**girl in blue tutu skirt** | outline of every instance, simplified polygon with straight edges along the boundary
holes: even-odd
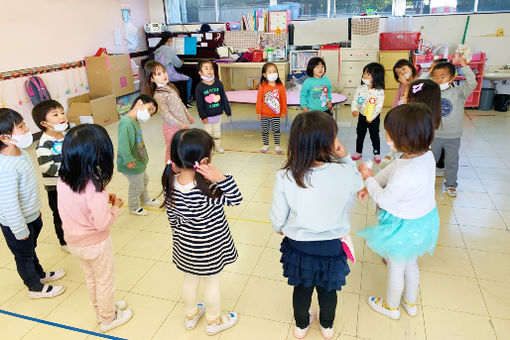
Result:
[[[281,245],[283,269],[283,275],[288,278],[289,285],[294,286],[293,297],[294,316],[296,323],[294,334],[296,338],[303,338],[316,317],[319,322],[322,335],[328,339],[334,337],[333,325],[337,301],[337,291],[346,283],[345,278],[350,272],[347,262],[347,255],[340,238],[349,237],[350,227],[346,206],[349,201],[364,185],[354,163],[337,137],[338,128],[335,121],[329,114],[318,111],[311,111],[298,115],[294,120],[291,128],[288,146],[287,160],[282,170],[277,172],[274,186],[273,199],[270,215],[272,224],[276,232],[285,235]],[[309,310],[314,289],[317,290],[320,312],[314,313]]]
[[[364,164],[360,165],[359,170],[365,182],[365,188],[358,193],[358,198],[365,200],[369,194],[379,207],[378,215],[379,225],[362,229],[357,234],[365,239],[369,248],[387,260],[388,274],[386,298],[369,296],[368,305],[376,311],[393,319],[400,319],[400,304],[411,317],[417,314],[416,302],[419,285],[419,271],[417,258],[427,252],[432,255],[437,242],[439,227],[439,218],[435,200],[435,160],[430,148],[434,135],[433,117],[427,105],[419,103],[399,105],[389,111],[385,118],[386,141],[395,151],[403,153],[402,157],[394,160],[376,175]]]

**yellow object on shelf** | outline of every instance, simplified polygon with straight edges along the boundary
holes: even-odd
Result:
[[[504,32],[503,28],[498,28],[497,31],[496,37],[503,37],[504,33]]]

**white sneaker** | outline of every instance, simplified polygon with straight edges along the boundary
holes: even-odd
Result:
[[[200,319],[204,314],[205,310],[204,304],[202,303],[198,303],[197,305],[198,309],[197,313],[195,315],[192,319],[187,319],[189,318],[185,317],[185,327],[187,330],[191,330],[195,328],[197,324]]]
[[[275,152],[279,154],[282,154],[283,152],[283,151],[279,145],[276,145],[275,148]]]
[[[410,316],[416,316],[418,312],[417,306],[416,303],[412,304],[409,303],[402,298],[401,301],[401,305],[406,311]]]
[[[157,199],[153,198],[148,201],[142,202],[143,205],[153,206],[157,206],[161,205],[161,201]]]
[[[322,336],[326,339],[332,339],[334,336],[335,335],[333,327],[327,328],[322,327],[322,326],[320,323],[320,309],[319,311],[318,309],[316,318],[317,318],[320,328]]]
[[[310,318],[309,325],[305,328],[300,328],[295,325],[294,330],[294,335],[296,338],[301,339],[305,337],[307,333],[308,330],[313,322],[314,318],[313,313],[310,309],[309,311],[309,314]]]
[[[117,309],[115,313],[115,318],[111,323],[107,324],[101,323],[100,326],[100,331],[103,332],[107,332],[127,322],[132,318],[133,314],[131,310],[129,309],[123,310]]]
[[[215,147],[215,149],[218,153],[222,154],[226,151],[220,146],[216,146],[218,147]]]
[[[390,307],[386,305],[384,299],[378,297],[372,296],[371,295],[368,299],[368,303],[370,307],[376,311],[393,319],[398,320],[400,317],[400,311],[398,307],[394,309],[390,309]]]
[[[55,297],[61,294],[65,291],[65,287],[61,286],[58,286],[44,285],[42,291],[38,292],[34,291],[29,291],[28,293],[28,297],[32,299],[47,298]]]
[[[135,210],[130,210],[130,213],[136,215],[141,216],[145,216],[149,214],[147,210],[144,209],[141,207]]]
[[[260,152],[265,153],[269,150],[269,145],[264,145],[260,150]]]
[[[237,323],[238,319],[238,314],[234,312],[229,312],[231,313],[224,314],[220,316],[220,320],[218,323],[212,324],[207,324],[206,329],[206,333],[209,335],[213,335],[224,330],[232,327]]]
[[[40,279],[40,282],[44,284],[48,282],[59,280],[61,278],[66,275],[66,274],[65,270],[61,269],[63,270],[52,271],[48,273],[46,273],[46,277]]]
[[[70,251],[68,245],[61,245],[60,248],[61,246],[61,250],[65,252],[70,254]]]
[[[126,301],[124,300],[120,300],[116,302],[115,303],[114,305],[116,310],[124,310],[126,309],[128,305]],[[96,319],[98,323],[100,323],[100,319],[99,315],[96,315]]]

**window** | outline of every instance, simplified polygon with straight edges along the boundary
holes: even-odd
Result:
[[[215,0],[165,0],[166,17],[169,24],[194,23],[198,23],[217,22],[216,17]]]
[[[285,1],[278,2],[278,4],[289,5],[293,8],[299,9],[297,18],[302,19],[310,19],[324,17],[328,16],[328,0],[295,0],[291,2],[283,2]]]
[[[478,0],[478,6],[477,11],[481,12],[492,11],[509,11],[510,9],[510,0]]]
[[[474,0],[415,0],[409,1],[406,1],[406,14],[410,15],[419,14],[450,14],[472,12],[474,11]]]
[[[265,9],[269,7],[269,0],[251,0],[247,1],[233,0],[219,0],[219,22],[240,21],[243,14],[247,13],[252,12],[257,9]]]
[[[393,0],[355,0],[351,1],[347,0],[332,0],[332,16],[349,15],[358,15],[361,13],[365,12],[368,8],[372,8],[376,12],[380,14],[392,14],[392,8]]]

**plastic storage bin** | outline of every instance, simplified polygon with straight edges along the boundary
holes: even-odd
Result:
[[[407,33],[401,32],[403,33],[380,33],[380,50],[414,50],[418,48],[421,33],[417,32]]]
[[[488,111],[492,110],[492,108],[494,104],[494,95],[495,97],[496,90],[492,88],[482,88],[478,107],[479,110]]]

